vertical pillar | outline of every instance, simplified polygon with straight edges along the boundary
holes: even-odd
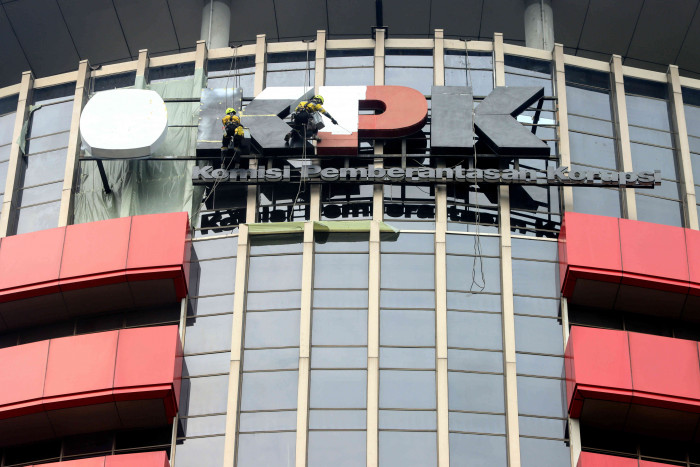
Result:
[[[611,76],[612,82],[611,91],[613,112],[615,116],[615,122],[618,139],[618,167],[621,171],[628,172],[633,171],[632,164],[631,147],[626,106],[623,71],[621,57],[620,55],[613,55],[611,59]],[[628,219],[637,220],[637,212],[635,194],[634,188],[621,188],[622,200],[622,206],[623,216]]]
[[[436,329],[436,365],[437,429],[438,467],[449,467],[450,463],[449,452],[449,411],[448,392],[447,305],[446,236],[447,226],[447,200],[446,185],[439,184],[435,186],[436,221],[435,244],[435,265]],[[444,161],[440,161],[438,167],[442,168],[446,167]]]
[[[384,79],[385,75],[384,71],[385,63],[385,29],[377,29],[376,32],[374,57],[375,85],[384,85]]]
[[[0,237],[10,235],[14,232],[19,204],[17,193],[20,189],[22,169],[21,162],[22,155],[18,141],[21,135],[23,126],[25,122],[29,117],[29,109],[33,93],[34,78],[31,72],[23,72],[18,98],[18,102],[10,152],[4,196],[0,213]]]
[[[265,77],[266,73],[266,37],[264,33],[257,36],[255,54],[255,68],[254,89],[255,97],[265,89],[266,81]]]
[[[59,214],[59,227],[67,226],[72,222],[74,193],[79,172],[80,166],[79,162],[81,145],[79,127],[82,110],[87,102],[88,96],[88,83],[90,78],[89,65],[88,60],[84,60],[79,63],[71,124],[69,138],[66,162]]]
[[[553,19],[552,0],[524,0],[524,20],[525,38],[526,46],[529,47],[551,51],[554,46],[554,28]]]
[[[672,123],[676,141],[675,144],[679,164],[681,187],[681,194],[683,202],[684,216],[684,227],[697,230],[699,228],[694,180],[691,164],[689,143],[679,74],[677,65],[669,65],[667,75],[669,85]]]
[[[445,86],[444,59],[444,29],[436,29],[434,33],[434,57],[433,62],[434,76],[434,80],[433,84],[437,86]]]
[[[296,467],[306,467],[307,463],[308,430],[309,410],[310,364],[311,342],[311,321],[313,282],[314,238],[313,221],[304,223],[302,279],[300,322],[300,338],[298,380],[297,422],[296,437]]]
[[[223,48],[229,46],[229,42],[231,22],[231,15],[230,0],[203,0],[201,32],[200,33],[200,39],[204,41],[209,49]]]
[[[509,185],[501,185],[499,189],[499,220],[501,268],[501,292],[504,374],[508,466],[513,467],[520,467],[520,458],[516,366],[512,266]],[[503,44],[503,35],[497,32],[494,36],[494,78],[496,86],[505,86],[505,74]]]
[[[239,227],[235,280],[234,301],[230,362],[225,438],[224,457],[223,467],[230,467],[235,465],[237,448],[238,415],[239,411],[243,344],[244,320],[249,254],[249,243],[248,226],[244,224]]]
[[[135,89],[144,89],[148,83],[148,74],[149,70],[150,60],[147,49],[141,49],[138,54],[136,75],[135,80]]]
[[[563,44],[555,44],[553,54],[554,66],[555,94],[557,97],[557,108],[556,112],[558,125],[557,130],[557,134],[559,141],[560,165],[570,167],[571,162],[568,123],[568,113],[566,89],[564,57]],[[573,188],[565,185],[562,189],[562,208],[566,211],[573,211]]]

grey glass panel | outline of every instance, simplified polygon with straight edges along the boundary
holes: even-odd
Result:
[[[615,141],[611,138],[596,136],[573,132],[569,132],[570,142],[571,160],[580,163],[608,169],[615,170],[617,166],[615,148]]]
[[[360,67],[362,66],[373,67],[374,63],[374,51],[370,49],[365,50],[327,50],[326,64],[326,68],[331,67]]]
[[[366,429],[366,410],[325,410],[311,409],[309,413],[309,429]]]
[[[369,238],[368,233],[339,233],[323,234],[317,233],[316,235],[314,248],[316,253],[333,252],[369,252]]]
[[[314,275],[314,287],[319,288],[367,288],[368,284],[369,258],[368,254],[315,254]]]
[[[367,352],[366,348],[325,348],[313,347],[311,354],[311,368],[367,368]]]
[[[287,310],[285,311],[257,312],[250,312],[246,313],[245,331],[245,348],[275,347],[294,346],[299,346],[299,310]]]
[[[500,260],[496,258],[460,256],[447,255],[447,290],[454,290],[488,292],[500,292]],[[473,286],[472,272],[474,271],[474,281],[476,281]]]
[[[606,136],[611,138],[615,136],[612,122],[571,115],[569,117],[569,129],[572,131],[578,131],[586,133],[590,133],[595,135]]]
[[[489,53],[469,53],[468,58],[468,63],[463,52],[453,51],[447,51],[444,57],[446,67],[465,68],[468,64],[470,69],[477,68],[485,68],[489,69],[493,68],[493,56]]]
[[[251,255],[273,254],[292,253],[302,253],[303,243],[302,244],[303,239],[301,235],[295,235],[286,234],[284,235],[266,235],[258,238],[254,237],[251,238]]]
[[[597,188],[593,189],[586,187],[573,187],[574,201],[574,211],[580,213],[600,215],[615,217],[621,217],[620,202],[620,195],[617,190]]]
[[[332,69],[327,67],[325,71],[325,86],[365,86],[374,84],[374,72],[373,68]]]
[[[505,415],[496,415],[469,413],[450,412],[449,415],[449,427],[450,431],[457,431],[481,433],[506,434]]]
[[[317,309],[313,311],[312,320],[312,345],[366,345],[367,341],[367,310],[321,310]]]
[[[198,316],[221,313],[229,313],[233,312],[233,306],[234,294],[226,295],[211,297],[203,297],[192,300],[191,307],[191,314]]]
[[[695,137],[689,136],[688,139],[689,144],[690,148],[690,151],[696,153],[700,153],[700,137]]]
[[[428,253],[434,253],[434,234],[417,234],[405,233],[400,235],[396,238],[391,240],[385,239],[381,243],[381,251],[385,253],[388,252],[405,252]]]
[[[184,428],[184,433],[186,437],[204,436],[213,435],[221,435],[225,434],[226,428],[226,415],[215,415],[217,416],[199,417],[194,417],[186,419],[181,419],[181,423]]]
[[[663,100],[653,99],[639,96],[625,95],[629,124],[632,125],[638,125],[663,130],[670,131],[670,123],[668,113],[668,103]]]
[[[609,91],[590,88],[583,88],[572,86],[566,86],[566,93],[568,109],[570,113],[584,115],[608,120],[612,120],[612,115],[610,101]]]
[[[385,68],[385,81],[386,85],[397,85],[406,86],[417,90],[423,94],[430,95],[433,81],[433,72],[432,68],[397,68],[389,67],[390,56],[386,56],[387,68]]]
[[[379,410],[379,429],[424,430],[436,430],[436,411],[418,411],[396,410]]]
[[[367,403],[367,372],[355,370],[311,370],[310,397],[310,408],[365,408]]]
[[[202,260],[218,258],[222,258],[236,256],[238,243],[238,237],[230,237],[226,238],[210,240],[193,241],[192,244],[197,260]]]
[[[418,221],[412,220],[400,221],[391,219],[391,214],[385,212],[385,221],[387,224],[400,230],[435,230],[435,223],[433,222]]]
[[[58,150],[29,156],[25,159],[27,163],[24,177],[24,186],[26,187],[55,181],[63,179],[64,175],[66,159],[66,149]]]
[[[663,178],[678,180],[678,175],[677,171],[674,151],[670,149],[653,146],[631,143],[633,167],[635,171],[649,171],[660,170]]]
[[[570,450],[564,441],[547,440],[521,437],[520,440],[521,462],[521,467],[558,467],[570,465]]]
[[[230,350],[233,314],[227,314],[221,315],[193,318],[189,318],[187,321],[185,346],[184,350],[186,354]]]
[[[537,240],[529,240],[517,238],[512,238],[512,257],[517,258],[537,259],[544,260],[557,261],[558,249],[558,243],[556,242]]]
[[[0,161],[5,162],[9,161],[11,146],[10,144],[4,146],[0,146]]]
[[[469,70],[469,82],[472,87],[473,96],[486,96],[493,91],[493,75],[492,71],[482,70]],[[450,86],[465,86],[467,82],[467,72],[463,69],[445,68],[445,85]]]
[[[246,349],[243,364],[243,371],[275,370],[278,369],[298,369],[299,350],[295,348],[290,349],[277,349],[255,350]]]
[[[237,81],[235,76],[214,78],[208,78],[207,83],[207,87],[211,89],[241,87],[243,90],[243,95],[247,97],[252,97],[254,93],[254,73],[249,74],[240,74],[238,81]],[[247,69],[240,69],[241,73],[247,71]]]
[[[566,421],[562,420],[523,416],[519,416],[520,435],[554,438],[565,438]]]
[[[522,314],[546,316],[555,317],[559,316],[559,299],[548,299],[514,296],[514,309],[516,314]]]
[[[491,314],[481,313],[448,311],[447,321],[448,329],[448,345],[451,347],[458,347],[474,349],[489,349],[500,350],[502,346],[501,317],[499,314]]]
[[[513,289],[515,294],[531,295],[549,297],[559,297],[558,263],[553,263],[517,260],[513,260]]]
[[[295,430],[297,421],[297,412],[293,410],[291,411],[280,411],[266,412],[240,413],[240,432],[276,431],[283,430]]]
[[[437,465],[437,459],[436,434],[431,432],[424,433],[418,432],[390,432],[384,431],[379,433],[379,465],[383,467],[429,467]]]
[[[243,373],[241,404],[241,410],[296,409],[297,399],[298,371],[281,371],[277,372],[249,373]]]
[[[479,351],[455,349],[448,349],[448,369],[453,370],[478,371],[483,372],[494,372],[498,373],[503,372],[503,357],[501,352]]]
[[[27,154],[32,155],[58,149],[62,149],[62,153],[66,156],[69,137],[69,132],[63,132],[61,133],[35,138],[27,141]]]
[[[308,467],[353,467],[366,464],[366,432],[309,432],[308,459]]]
[[[516,356],[518,374],[532,375],[554,377],[564,377],[564,364],[563,357],[559,357],[535,355],[517,353]]]
[[[557,417],[565,417],[567,413],[565,409],[566,405],[563,387],[563,381],[558,379],[551,379],[517,376],[519,414],[534,415]]]
[[[435,295],[433,291],[413,291],[409,290],[395,291],[380,290],[380,306],[387,308],[421,308],[434,309],[435,305]]]
[[[230,352],[223,352],[219,353],[208,354],[184,357],[184,363],[183,374],[186,376],[197,376],[214,374],[227,373],[229,372],[230,364]]]
[[[687,131],[689,135],[696,136],[700,136],[700,108],[693,105],[685,105],[684,108],[686,120]],[[2,126],[2,117],[0,117],[0,129]],[[0,144],[2,144],[2,136],[0,136]]]
[[[633,126],[629,126],[630,141],[634,142],[657,145],[668,147],[673,147],[673,139],[671,133],[664,131],[660,131],[642,128]]]
[[[435,409],[436,404],[435,381],[435,371],[412,371],[380,370],[380,385],[379,404],[380,408],[404,408]]]
[[[12,135],[14,130],[14,126],[16,117],[16,111],[2,116],[0,116],[0,146],[3,145],[10,144],[12,139]]]
[[[380,341],[381,345],[413,346],[431,346],[435,345],[435,312],[424,310],[386,310],[384,309],[380,311]]]
[[[500,295],[486,294],[463,292],[447,292],[447,308],[454,309],[480,311],[487,311],[500,312],[501,308]]]
[[[270,87],[273,86],[291,86],[289,85],[303,86],[307,88],[313,88],[314,86],[315,75],[313,67],[308,74],[306,70],[296,70],[267,72],[266,77],[266,86]]]
[[[683,227],[682,218],[681,204],[678,202],[637,194],[636,199],[638,215],[638,220],[642,221],[658,223],[667,225]]]
[[[271,256],[251,257],[249,265],[249,275],[248,290],[292,290],[301,288],[301,277],[302,255],[287,255],[285,256]]]
[[[446,237],[446,252],[449,254],[458,254],[479,255],[479,245],[480,247],[481,255],[494,256],[499,256],[500,237],[467,235],[448,235]]]
[[[239,435],[238,458],[237,467],[259,467],[263,466],[276,467],[287,467],[295,464],[296,434],[293,432],[284,432],[282,433],[269,433],[243,434]]]
[[[200,273],[199,278],[197,295],[209,295],[233,293],[235,289],[235,279],[236,259],[233,258],[229,259],[223,259],[203,261],[199,263]]]
[[[381,280],[382,288],[397,289],[433,289],[435,286],[435,256],[429,255],[382,254]]]
[[[559,355],[563,355],[563,341],[562,326],[557,319],[522,316],[515,316],[515,326],[516,350],[528,352]]]
[[[501,413],[505,411],[504,402],[503,375],[497,375],[469,373],[449,372],[448,376],[449,398],[449,410],[458,410]]]
[[[385,65],[390,66],[407,67],[416,66],[432,66],[433,62],[432,54],[424,50],[419,51],[397,50],[391,50],[387,50]]]
[[[252,293],[247,293],[247,299],[246,308],[248,311],[277,309],[287,309],[300,307],[301,303],[301,291],[293,291],[291,292],[274,292]]]
[[[30,130],[30,136],[35,137],[57,132],[66,131],[70,129],[73,108],[73,99],[65,102],[43,106],[34,111],[32,115]]]
[[[454,467],[507,467],[506,448],[506,437],[450,433],[449,437],[450,441],[450,465]]]
[[[54,200],[60,200],[63,186],[63,182],[58,182],[50,184],[22,190],[21,201],[21,206],[23,207]]]
[[[313,303],[314,307],[323,308],[367,308],[368,304],[368,292],[357,290],[314,290],[313,295]]]
[[[204,465],[222,465],[224,461],[225,436],[211,437],[188,439],[182,441],[178,441],[175,458],[178,466],[185,467],[198,467]]]
[[[213,414],[225,414],[227,409],[228,389],[229,375],[221,375],[219,376],[213,376],[184,379],[182,382],[182,392],[180,412],[181,416],[191,416]]]
[[[24,208],[19,211],[19,216],[17,228],[17,234],[19,234],[57,227],[60,207],[60,201]]]
[[[417,349],[399,348],[380,348],[380,368],[407,368],[428,369],[435,368],[435,349],[425,349],[421,348]]]

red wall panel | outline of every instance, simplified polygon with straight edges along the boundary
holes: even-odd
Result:
[[[19,437],[23,443],[39,439],[37,433],[52,433],[56,436],[110,429],[121,429],[133,426],[155,426],[170,423],[178,407],[182,353],[177,326],[163,326],[96,333],[69,337],[0,349],[0,420],[12,423],[0,423],[0,446],[8,435],[5,430],[28,425],[23,418],[44,411],[46,416],[33,423],[46,424],[51,423],[51,427],[35,426]]]
[[[581,452],[577,465],[577,467],[638,467],[638,459],[620,457],[588,452]]]
[[[52,466],[63,467],[168,467],[169,463],[167,453],[162,450],[157,452],[151,452],[106,456],[44,464],[40,464],[41,467],[48,467]]]

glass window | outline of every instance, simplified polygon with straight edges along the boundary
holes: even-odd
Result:
[[[449,427],[450,431],[457,431],[475,433],[506,434],[505,420],[505,416],[501,415],[496,415],[472,413],[451,412],[449,415]]]
[[[249,292],[247,295],[246,308],[249,311],[283,309],[298,308],[301,303],[301,291],[294,291],[290,292]]]
[[[349,370],[311,370],[310,397],[310,407],[315,408],[365,408],[367,395],[366,391],[367,387],[367,371]]]
[[[566,405],[562,379],[549,379],[521,376],[517,376],[519,414],[523,414],[556,417],[563,417]]]
[[[469,373],[449,372],[448,378],[449,394],[449,410],[455,410],[485,412],[504,413],[504,384],[502,375]]]
[[[299,346],[299,325],[300,314],[299,310],[285,310],[286,311],[250,312],[246,312],[245,333],[245,344],[246,348]]]
[[[229,237],[225,238],[211,240],[193,241],[192,244],[194,254],[192,260],[195,261],[200,261],[210,259],[233,257],[237,255],[238,237]]]
[[[313,311],[312,324],[312,345],[367,345],[367,310],[336,310],[316,309]]]
[[[175,456],[177,464],[184,467],[202,465],[221,465],[224,461],[225,437],[221,436],[209,437],[180,440],[177,441],[176,456]]]
[[[183,376],[197,376],[229,373],[230,365],[230,352],[220,352],[220,353],[186,356],[184,357]]]
[[[560,378],[564,377],[564,364],[563,357],[536,355],[517,353],[516,356],[518,374],[542,376]]]
[[[435,350],[422,348],[392,348],[382,347],[380,350],[380,368],[404,368],[427,369],[435,369]]]
[[[557,261],[558,247],[558,242],[512,238],[512,256],[515,258],[520,258],[542,260]]]
[[[63,181],[58,181],[60,182],[29,188],[25,188],[21,190],[21,199],[20,206],[24,207],[55,200],[60,200],[63,186]]]
[[[368,233],[329,233],[315,232],[315,253],[324,253],[331,252],[335,253],[344,252],[369,252]]]
[[[582,187],[573,187],[574,205],[574,211],[579,213],[599,215],[614,217],[621,217],[620,194],[617,189],[610,189]]]
[[[574,132],[569,133],[571,160],[579,163],[607,169],[616,170],[617,167],[615,141],[611,138],[597,136]]]
[[[219,435],[225,434],[226,428],[226,415],[216,415],[218,416],[199,417],[195,417],[184,419],[180,419],[181,426],[185,436],[190,437],[200,436]]]
[[[525,316],[515,316],[515,326],[516,350],[528,352],[558,355],[563,355],[563,339],[562,326],[557,319],[551,318],[544,318]]]
[[[374,50],[326,50],[325,86],[374,85]]]
[[[365,290],[313,290],[313,303],[315,308],[367,308],[368,304],[368,292]]]
[[[359,348],[335,347],[331,348],[321,347],[313,347],[311,353],[311,367],[315,369],[344,368],[367,368],[367,352],[366,348]]]
[[[570,465],[570,449],[564,441],[550,440],[520,437],[521,467],[557,467]]]
[[[626,94],[626,103],[629,122],[630,125],[636,125],[661,130],[670,131],[670,123],[668,113],[668,103],[664,100],[642,96]],[[626,78],[625,81],[631,80],[631,78]],[[626,88],[630,87],[626,83]]]
[[[409,346],[435,346],[435,314],[433,311],[421,310],[390,310],[382,309],[380,312],[380,339],[381,345]]]
[[[243,467],[278,466],[290,466],[295,464],[296,436],[295,432],[283,432],[281,433],[265,433],[243,434],[239,434],[237,467]],[[221,462],[217,464],[206,464],[209,465],[219,465]]]
[[[240,432],[280,431],[283,430],[296,430],[297,416],[296,411],[272,411],[268,412],[240,413]]]
[[[500,256],[500,238],[491,236],[463,235],[448,234],[446,237],[446,252],[449,254],[464,254],[471,255]]]
[[[366,464],[366,436],[365,432],[339,431],[341,432],[319,432],[313,431],[309,433],[308,458],[308,467],[353,467]]]
[[[304,52],[278,53],[267,54],[267,65],[266,84],[268,87],[275,86],[296,86],[313,87],[315,75],[315,52],[309,44],[308,50]]]
[[[227,410],[228,390],[229,375],[221,375],[219,376],[213,376],[183,379],[180,412],[180,416],[192,416],[212,414],[225,414]]]
[[[434,291],[424,291],[402,290],[393,291],[385,290],[380,290],[380,304],[382,308],[417,309],[434,309],[435,305],[435,295]]]
[[[435,409],[436,405],[435,380],[435,371],[414,371],[380,370],[380,383],[379,406],[382,408],[404,408]],[[410,387],[410,391],[405,390]]]
[[[311,430],[320,429],[366,429],[366,410],[325,410],[311,409],[309,415],[309,427]]]
[[[274,349],[256,350],[246,349],[243,364],[243,371],[259,371],[281,369],[298,369],[299,351],[297,348]]]
[[[390,85],[400,85],[409,87],[417,90],[426,95],[430,95],[433,82],[433,63],[432,50],[392,50],[390,49],[386,51],[385,64],[385,84]]]
[[[501,352],[454,349],[448,349],[448,370],[454,370],[503,373],[503,357]]]
[[[36,109],[31,115],[31,120],[29,130],[28,137],[32,138],[61,132],[70,130],[73,108],[73,99],[62,102],[45,105]]]
[[[565,438],[566,421],[561,419],[553,419],[536,417],[520,416],[519,421],[520,433],[521,435],[542,437],[555,438]]]
[[[434,234],[422,234],[404,233],[397,236],[382,236],[381,249],[383,253],[405,252],[420,253],[434,253]]]
[[[636,199],[638,214],[638,220],[674,226],[683,227],[682,205],[676,201],[668,200],[644,195],[637,193]]]
[[[248,290],[288,290],[301,289],[301,277],[302,255],[282,255],[280,256],[254,256],[250,258],[249,269],[249,277]]]
[[[379,410],[379,429],[422,430],[436,430],[437,421],[435,411],[397,410]]]
[[[58,221],[60,205],[60,201],[47,203],[23,208],[19,210],[19,216],[16,233],[20,234],[53,228],[58,226]]]
[[[32,155],[26,158],[25,172],[23,186],[26,187],[38,185],[63,179],[64,175],[66,159],[66,150],[60,149]]]
[[[210,352],[226,350],[230,350],[233,314],[220,315],[192,318],[187,318],[185,348],[184,350],[186,354]]]
[[[429,467],[437,465],[437,437],[435,433],[427,432],[399,432],[383,431],[379,433],[379,464],[383,467]]]
[[[550,262],[542,262],[517,260],[513,260],[513,290],[515,294],[530,295],[548,297],[559,297],[558,263]]]
[[[480,292],[500,292],[500,260],[496,258],[472,256],[461,256],[447,255],[447,289],[450,290]]]
[[[487,349],[500,350],[502,347],[501,314],[448,311],[447,315],[448,335],[448,345],[451,347],[457,347],[471,349]]]
[[[197,295],[215,295],[233,293],[235,288],[234,281],[235,277],[236,261],[234,257],[231,259],[222,259],[203,261],[199,261],[199,274],[198,287],[195,293]]]
[[[507,450],[505,437],[499,436],[489,436],[469,434],[463,434],[451,433],[449,437],[450,441],[450,465],[457,467],[507,467],[508,464],[506,454]]]
[[[484,311],[501,312],[501,299],[500,295],[491,294],[475,293],[447,292],[447,305],[449,309],[454,310],[477,311]]]
[[[368,287],[369,254],[315,254],[314,275],[314,288],[344,288],[349,289],[358,288],[363,289]]]
[[[241,407],[241,411],[254,410],[291,409],[296,409],[297,399],[298,371],[278,371],[276,372],[248,373],[243,374],[242,386]]]

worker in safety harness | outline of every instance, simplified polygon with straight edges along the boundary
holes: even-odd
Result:
[[[324,102],[323,96],[315,95],[311,100],[300,102],[292,115],[292,130],[285,137],[285,141],[288,142],[295,132],[301,139],[312,139],[320,142],[321,140],[317,135],[319,129],[323,128],[323,124],[319,115],[319,113],[324,115],[329,118],[335,126],[339,123],[321,106]]]
[[[241,123],[239,118],[236,114],[236,110],[232,108],[226,108],[226,114],[222,119],[224,135],[223,135],[221,153],[222,151],[222,159],[228,154],[228,150],[233,140],[234,156],[234,160],[239,160],[239,152],[244,135],[244,128]]]

